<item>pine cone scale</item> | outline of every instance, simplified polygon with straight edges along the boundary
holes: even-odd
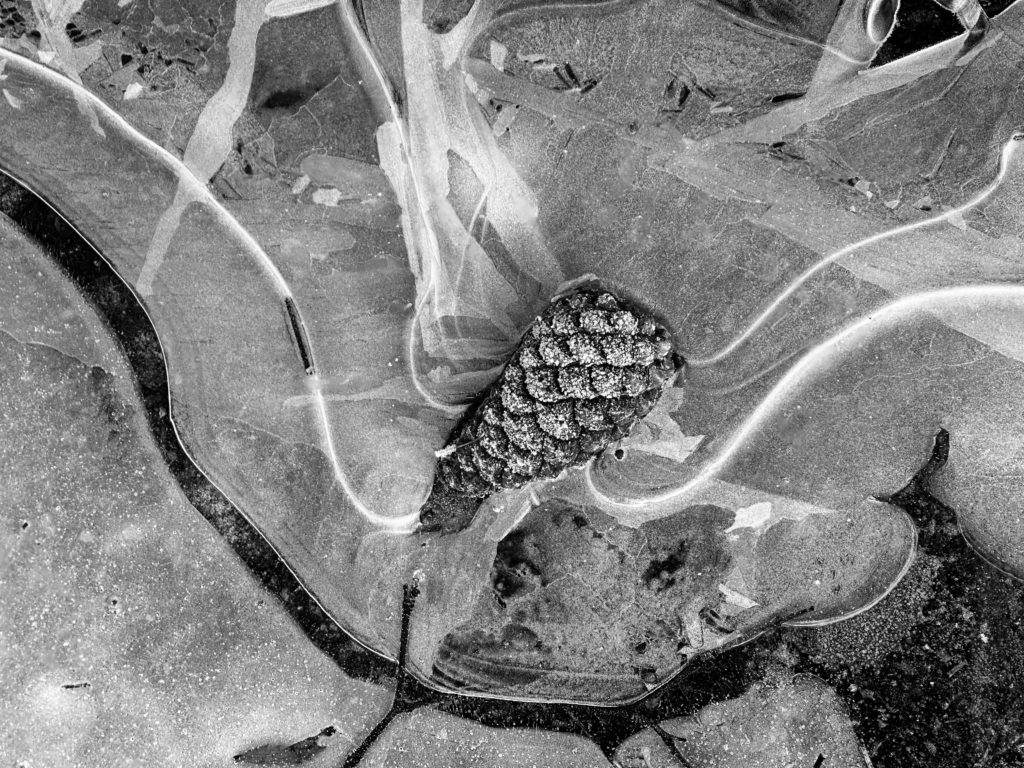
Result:
[[[493,492],[524,485],[538,479],[555,477],[570,466],[582,464],[624,435],[653,408],[663,388],[682,364],[667,331],[654,318],[604,292],[583,289],[553,302],[528,330],[500,376],[454,430],[447,450],[440,458],[431,495],[420,514],[423,529],[453,531],[467,526],[477,504]]]

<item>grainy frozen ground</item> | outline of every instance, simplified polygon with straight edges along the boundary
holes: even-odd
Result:
[[[99,321],[40,253],[0,220],[0,301],[5,309],[0,325],[0,470],[4,482],[0,514],[0,763],[23,766],[229,766],[234,755],[265,743],[294,743],[333,725],[338,732],[319,764],[327,765],[360,739],[391,704],[388,688],[350,678],[314,646],[217,533],[185,499],[156,450],[134,393],[131,374]]]

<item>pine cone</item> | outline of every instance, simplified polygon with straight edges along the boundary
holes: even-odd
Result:
[[[653,408],[664,386],[683,363],[674,350],[667,330],[652,317],[605,292],[583,289],[553,302],[529,328],[502,373],[455,428],[437,467],[431,493],[420,514],[422,530],[458,531],[469,525],[481,501],[495,491],[520,487],[534,480],[555,477],[569,467],[582,464],[628,433]]]

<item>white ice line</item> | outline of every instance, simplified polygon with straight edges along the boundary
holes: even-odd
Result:
[[[421,298],[417,303],[410,325],[409,331],[406,335],[406,352],[409,358],[410,377],[414,387],[423,399],[434,409],[452,415],[458,414],[465,410],[464,406],[456,406],[442,402],[436,398],[421,384],[419,372],[416,361],[416,331],[420,321],[420,316],[425,304],[425,298]]]
[[[265,531],[249,514],[247,510],[238,507],[239,512],[257,534],[276,555],[316,604],[345,634],[353,639],[357,644],[375,654],[392,661],[396,660],[374,648],[348,631],[321,599],[307,588],[303,575],[297,571],[281,549],[270,539]],[[169,420],[175,439],[189,461],[210,484],[214,488],[230,501],[231,495],[215,481],[201,465],[187,444],[174,418],[172,405]],[[83,242],[90,242],[81,231],[46,200],[39,191],[26,184],[26,188],[31,192],[59,218],[76,233]],[[116,279],[121,281],[127,291],[132,292],[134,287],[110,265]],[[141,308],[154,330],[157,324],[145,304],[140,303]],[[166,361],[166,353],[163,342],[157,334],[156,340],[160,350],[160,357]],[[170,380],[168,376],[165,382],[165,391],[169,404],[173,400],[170,386]],[[103,254],[94,249],[101,259],[109,262]]]
[[[687,359],[690,368],[703,368],[722,361],[759,330],[781,305],[801,286],[809,279],[830,264],[860,248],[874,244],[883,240],[951,219],[980,204],[999,188],[1006,176],[1010,161],[1024,136],[1016,133],[1004,146],[1001,152],[997,175],[993,181],[971,199],[961,205],[931,217],[880,232],[846,246],[821,259],[803,272],[738,336],[714,355],[700,359]]]
[[[391,120],[396,126],[403,159],[412,185],[412,192],[420,224],[425,235],[425,240],[428,275],[408,330],[407,348],[411,377],[416,390],[430,406],[442,410],[450,411],[452,407],[438,400],[422,385],[415,361],[416,342],[415,337],[421,313],[430,295],[437,301],[435,274],[441,262],[437,236],[424,201],[424,197],[409,145],[409,138],[404,119],[393,97],[392,84],[382,68],[359,23],[352,0],[338,0],[339,11],[352,39],[356,42],[363,59],[368,66],[386,103]]]
[[[348,482],[346,474],[339,461],[328,421],[325,399],[320,388],[319,376],[313,375],[311,383],[313,398],[323,426],[323,439],[334,470],[335,477],[358,512],[369,522],[397,533],[411,532],[418,522],[419,515],[418,511],[399,517],[390,517],[376,513],[360,501]]]
[[[440,258],[435,234],[423,202],[423,196],[414,168],[406,129],[399,109],[393,98],[392,88],[360,26],[352,0],[337,0],[337,5],[342,21],[364,62],[368,67],[385,102],[392,121],[396,127],[403,158],[411,180],[413,194],[422,227],[426,233],[430,271],[423,295],[418,298],[407,336],[407,351],[412,382],[417,391],[430,406],[450,411],[450,407],[436,400],[421,384],[415,360],[415,334],[421,312],[426,303],[428,293],[435,288],[434,273]],[[324,442],[337,480],[356,509],[367,521],[397,533],[404,533],[412,530],[418,521],[419,511],[395,519],[375,512],[360,500],[349,483],[337,454],[330,428],[325,401],[320,387],[319,376],[314,376],[311,386],[322,426]]]
[[[177,176],[180,185],[185,185],[196,193],[196,198],[207,204],[216,213],[218,220],[228,228],[251,252],[260,266],[270,277],[282,297],[293,297],[290,288],[276,266],[252,235],[221,204],[206,185],[199,182],[179,158],[147,137],[89,90],[50,68],[19,54],[0,47],[0,57],[18,66],[22,66],[63,89],[71,91],[73,95],[86,100],[108,120],[132,138],[134,142],[143,145],[171,167]]]
[[[867,315],[813,348],[784,375],[737,430],[716,457],[691,479],[683,484],[656,495],[626,499],[615,499],[598,490],[593,481],[592,464],[586,468],[586,482],[590,491],[603,503],[611,507],[634,508],[673,500],[683,496],[714,477],[738,452],[744,444],[767,419],[771,412],[801,377],[814,372],[815,368],[827,364],[838,346],[877,323],[890,320],[902,313],[926,309],[931,303],[976,298],[986,299],[1008,298],[1021,300],[1024,307],[1024,286],[997,283],[966,286],[960,286],[919,293],[896,300]]]
[[[467,231],[471,234],[482,214],[489,197],[491,187],[489,183],[483,190],[477,204],[474,209]],[[486,220],[483,225],[486,226]]]
[[[0,48],[0,56],[26,68],[63,88],[69,89],[86,99],[108,119],[136,141],[147,147],[175,171],[180,184],[196,192],[199,198],[215,211],[219,220],[244,244],[271,278],[282,297],[295,301],[290,288],[280,272],[253,236],[226,210],[205,185],[200,183],[182,161],[140,132],[88,90],[56,72],[27,58]],[[337,480],[359,513],[371,523],[393,530],[411,530],[410,520],[416,518],[416,514],[392,518],[375,513],[359,500],[348,481],[334,445],[330,421],[320,386],[319,376],[315,376],[310,383],[312,388],[322,435]],[[311,339],[307,339],[309,353],[315,364]]]

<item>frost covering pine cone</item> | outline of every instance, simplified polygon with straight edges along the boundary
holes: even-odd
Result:
[[[581,464],[627,434],[654,407],[664,387],[682,364],[672,345],[668,331],[652,317],[603,291],[581,290],[554,301],[529,328],[502,373],[457,426],[439,460],[431,493],[419,516],[424,530],[458,531],[468,525],[481,501],[498,490],[521,487],[533,480],[555,477],[568,467]]]

